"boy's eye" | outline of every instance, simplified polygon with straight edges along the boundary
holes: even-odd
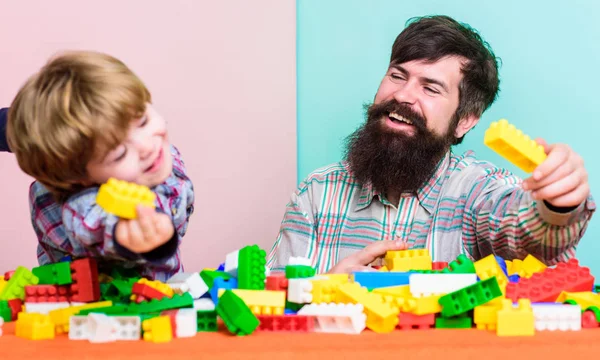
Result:
[[[148,116],[146,115],[144,115],[140,120],[139,127],[143,127],[147,124],[148,120]]]
[[[114,160],[114,162],[117,162],[125,158],[127,151],[126,147]]]

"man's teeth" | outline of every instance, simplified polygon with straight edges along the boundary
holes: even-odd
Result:
[[[390,113],[389,116],[390,118],[400,122],[403,122],[408,124],[412,124],[412,121],[409,120],[395,113]]]

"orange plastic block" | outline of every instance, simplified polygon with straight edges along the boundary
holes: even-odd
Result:
[[[528,299],[519,299],[517,308],[514,308],[510,300],[504,298],[502,309],[499,310],[497,314],[497,336],[533,336],[535,333],[535,320],[530,300]]]
[[[136,205],[142,205],[154,208],[156,196],[148,187],[112,178],[100,187],[96,200],[97,204],[103,208],[107,212],[126,219],[135,219],[137,215]]]
[[[517,129],[505,119],[502,119],[497,122],[493,122],[486,131],[484,137],[484,144],[515,165],[524,171],[530,173],[546,159],[546,155],[543,146],[538,144],[528,136],[522,133],[522,131]]]

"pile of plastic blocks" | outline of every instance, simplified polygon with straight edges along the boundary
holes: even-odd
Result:
[[[381,334],[409,329],[472,328],[495,332],[498,336],[532,336],[537,331],[578,331],[584,328],[598,328],[600,316],[600,296],[596,292],[593,276],[574,259],[549,268],[530,255],[523,260],[505,261],[492,255],[475,262],[462,255],[450,263],[432,262],[427,250],[389,251],[383,260],[384,265],[371,271],[349,274],[317,274],[307,258],[291,258],[283,273],[270,274],[266,266],[266,253],[255,244],[229,254],[218,269],[204,269],[199,273],[180,273],[163,283],[146,279],[116,269],[109,275],[99,275],[96,262],[90,258],[61,262],[29,269],[20,267],[0,278],[0,320],[15,321],[15,336],[31,339],[52,339],[58,334],[68,333],[69,339],[96,342],[142,339],[153,342],[166,342],[179,337],[192,337],[204,332],[223,331],[238,335],[249,335],[257,331],[313,332],[359,334],[367,329]]]

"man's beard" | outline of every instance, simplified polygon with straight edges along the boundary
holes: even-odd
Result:
[[[367,111],[367,122],[346,139],[346,159],[349,164],[351,171],[360,183],[365,184],[370,183],[379,192],[386,195],[410,192],[415,193],[432,176],[439,162],[455,140],[454,132],[458,124],[454,117],[447,132],[444,136],[438,136],[426,127],[426,120],[407,106],[392,100],[378,104],[372,104]],[[389,127],[384,123],[390,113],[395,113],[413,122],[413,135]]]

